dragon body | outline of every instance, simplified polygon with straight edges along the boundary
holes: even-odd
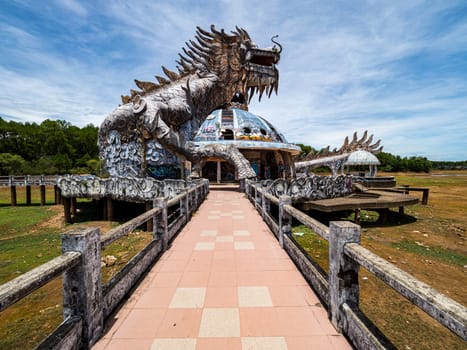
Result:
[[[238,28],[230,34],[217,30],[211,25],[211,31],[206,31],[198,27],[194,40],[187,42],[178,62],[178,74],[162,66],[166,77],[156,76],[157,83],[134,80],[140,90],[131,90],[130,96],[122,96],[122,104],[109,114],[100,126],[98,141],[101,158],[105,160],[105,168],[111,176],[146,176],[148,168],[152,166],[176,164],[188,160],[194,164],[194,169],[204,158],[213,156],[225,159],[235,164],[241,178],[255,177],[255,173],[250,164],[233,145],[208,145],[201,148],[196,146],[190,141],[204,119],[212,111],[218,108],[238,107],[247,110],[249,102],[254,94],[258,94],[260,99],[265,94],[269,96],[278,89],[278,72],[276,65],[280,58],[280,49],[275,46],[269,49],[259,49],[244,29]]]
[[[341,168],[344,163],[352,152],[359,150],[363,150],[376,155],[382,151],[383,146],[380,146],[381,140],[373,143],[373,135],[368,136],[368,133],[365,129],[363,136],[359,140],[358,137],[357,132],[354,132],[351,142],[348,137],[346,137],[343,144],[339,149],[335,148],[331,151],[329,146],[317,152],[311,151],[299,161],[295,163],[295,167],[298,171],[302,171],[306,172],[310,169],[322,166],[327,166],[332,169],[333,175],[337,175],[338,169]]]

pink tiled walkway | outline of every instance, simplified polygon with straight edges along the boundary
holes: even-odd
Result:
[[[351,349],[345,338],[337,333],[328,320],[326,312],[303,278],[244,195],[239,192],[215,190],[210,192],[206,200],[160,260],[117,314],[113,325],[93,349],[149,349],[153,350],[238,349],[246,350]]]

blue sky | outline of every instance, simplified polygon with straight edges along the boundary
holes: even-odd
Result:
[[[196,26],[208,29],[211,24],[230,32],[237,25],[247,30],[252,38],[260,47],[271,46],[270,38],[277,33],[284,48],[279,66],[280,74],[279,95],[250,104],[250,111],[265,117],[280,130],[290,142],[304,143],[319,148],[327,146],[340,147],[345,137],[357,131],[360,136],[366,129],[376,140],[381,139],[384,151],[401,156],[422,156],[432,160],[467,160],[467,0],[399,1],[298,1],[203,0],[199,1],[101,0],[86,1],[70,0],[0,0],[0,115],[16,121],[40,122],[45,119],[65,119],[78,126],[89,124],[100,125],[106,115],[120,103],[120,96],[135,87],[133,79],[154,80],[154,75],[162,75],[161,65],[175,70],[175,61],[185,42],[193,38]]]

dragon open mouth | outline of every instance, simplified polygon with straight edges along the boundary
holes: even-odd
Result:
[[[249,97],[249,101],[251,101],[252,97],[255,93],[259,94],[259,99],[260,101],[265,91],[269,98],[274,90],[277,94],[279,74],[275,66],[279,59],[278,55],[273,52],[267,52],[262,50],[261,54],[255,53],[248,63],[248,75],[246,83],[246,89]]]
[[[252,56],[249,62],[253,64],[259,65],[262,66],[272,66],[277,63],[278,63],[279,59],[279,57],[277,53],[273,51],[259,50],[252,50]]]

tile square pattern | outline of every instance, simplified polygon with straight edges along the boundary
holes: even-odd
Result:
[[[242,343],[242,350],[288,350],[288,348],[284,337],[244,337],[241,339]]]
[[[250,232],[246,230],[234,230],[233,233],[234,236],[250,236]]]
[[[197,242],[195,246],[194,250],[198,251],[209,250],[214,250],[215,245],[214,242]]]
[[[218,231],[216,230],[202,230],[200,234],[201,237],[215,237],[217,235]]]
[[[220,337],[240,337],[240,320],[238,308],[204,308],[199,332],[199,337],[205,337],[209,338]]]
[[[154,340],[151,346],[151,350],[196,350],[196,338],[161,338]]]
[[[173,297],[169,305],[169,308],[201,308],[204,306],[204,302],[206,293],[206,288],[177,288]]]
[[[237,250],[254,250],[255,248],[255,246],[253,242],[247,241],[240,241],[238,242],[234,242],[234,249]]]
[[[238,299],[239,307],[272,307],[273,305],[269,291],[268,287],[262,286],[245,286],[243,287],[238,287]]]
[[[234,236],[217,236],[216,238],[216,242],[225,243],[234,242]]]

